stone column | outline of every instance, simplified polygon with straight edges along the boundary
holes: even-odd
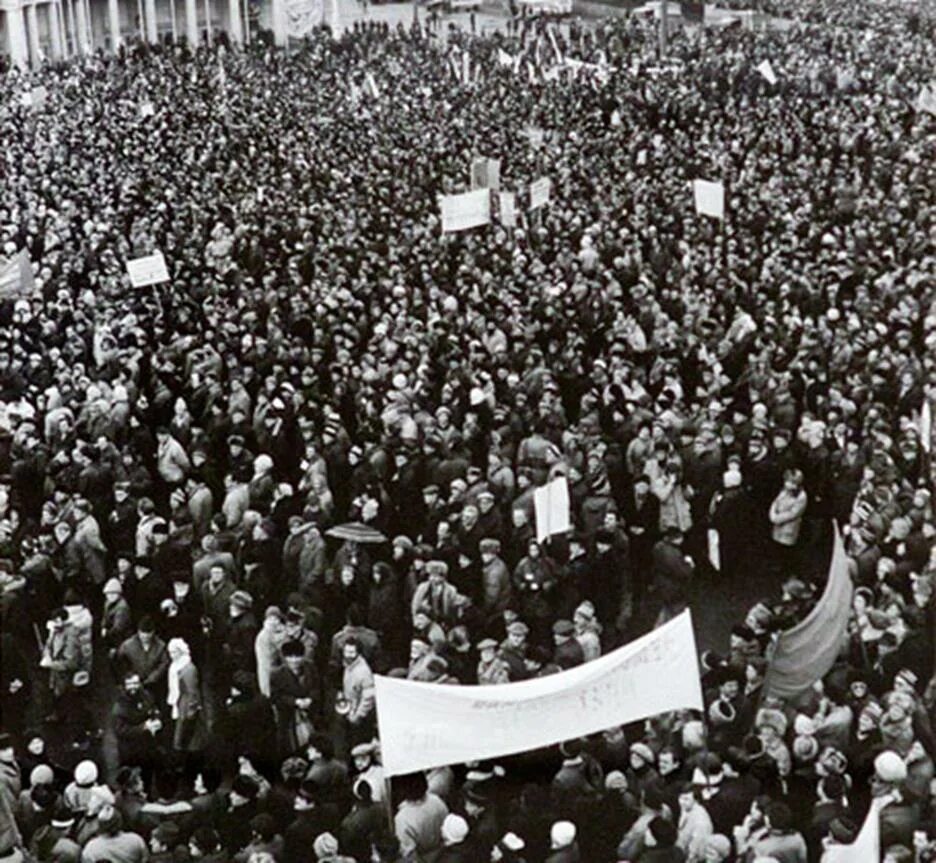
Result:
[[[144,0],[146,26],[147,42],[155,45],[158,41],[158,33],[155,0]]]
[[[86,7],[83,0],[74,0],[74,18],[76,43],[79,53],[84,54],[90,53],[91,48],[89,41],[89,24]]]
[[[29,46],[31,63],[34,68],[41,66],[42,60],[42,52],[39,35],[39,31],[38,16],[35,2],[31,2],[26,8],[26,17],[28,32],[28,42]]]
[[[117,53],[122,43],[120,16],[119,4],[118,0],[108,0],[108,17],[110,41],[111,50],[115,53]]]
[[[197,7],[197,0],[185,0],[185,36],[190,48],[195,51],[199,43],[199,37]]]
[[[240,45],[244,42],[243,27],[241,9],[241,0],[228,0],[229,16],[229,26],[228,31],[231,42],[236,45]]]
[[[6,1],[2,7],[5,14],[5,21],[8,40],[8,48],[11,63],[21,69],[26,69],[29,64],[29,46],[23,8],[18,0],[14,2]]]
[[[60,16],[60,10],[57,2],[54,0],[45,5],[47,19],[50,38],[50,51],[53,59],[58,60],[62,58],[64,54]]]

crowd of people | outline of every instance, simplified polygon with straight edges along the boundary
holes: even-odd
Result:
[[[885,863],[936,860],[936,616],[930,408],[936,389],[936,121],[914,105],[932,67],[935,24],[916,10],[825,0],[830,20],[804,20],[783,31],[672,34],[664,58],[652,27],[628,20],[548,27],[526,18],[507,35],[358,24],[339,37],[323,30],[293,50],[135,46],[7,77],[0,105],[5,171],[0,193],[0,253],[27,251],[35,269],[34,294],[0,302],[0,583],[3,609],[0,758],[0,862],[411,863],[807,862],[854,841],[874,798]],[[375,711],[374,674],[455,685],[508,684],[584,664],[679,614],[707,582],[723,592],[757,578],[765,595],[737,619],[728,644],[699,658],[707,710],[661,716],[537,752],[384,781]],[[837,666],[799,698],[780,701],[762,693],[773,638],[809,613],[824,585],[833,523],[844,537],[855,594],[850,629]],[[500,158],[500,186],[518,192],[520,222],[443,235],[437,197],[467,189],[473,156]],[[569,484],[573,530],[539,539],[534,490],[563,475]],[[728,206],[721,222],[694,213],[690,180],[722,181]],[[125,262],[161,251],[171,281],[133,289]],[[529,182],[550,177],[553,199],[534,214],[525,212]],[[29,107],[19,95],[41,83],[49,99]],[[756,71],[768,59],[778,81]]]

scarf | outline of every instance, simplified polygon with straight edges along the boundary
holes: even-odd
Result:
[[[180,691],[179,680],[181,672],[192,662],[186,645],[186,651],[171,662],[168,672],[168,689],[167,702],[171,708],[171,714],[173,719],[179,719],[179,714],[178,704],[180,697]]]

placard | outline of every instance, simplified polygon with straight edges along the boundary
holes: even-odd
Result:
[[[443,232],[447,233],[465,230],[484,225],[489,224],[491,219],[490,192],[487,188],[455,195],[440,196],[440,207]]]
[[[771,65],[769,60],[765,60],[756,67],[756,71],[760,73],[770,85],[775,85],[778,80]]]
[[[547,177],[543,177],[533,182],[530,186],[530,209],[537,209],[549,203],[551,196],[551,179]]]
[[[515,194],[512,192],[500,192],[498,199],[498,215],[500,223],[504,226],[510,228],[516,227],[517,221],[516,203]]]
[[[170,278],[164,257],[160,251],[156,253],[127,262],[127,270],[131,283],[135,287],[144,287],[168,281]]]
[[[719,219],[724,219],[724,187],[722,183],[702,180],[694,180],[693,188],[696,212],[701,215],[705,215]]]

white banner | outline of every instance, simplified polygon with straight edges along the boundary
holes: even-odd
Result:
[[[308,35],[318,26],[323,23],[324,15],[324,9],[323,0],[283,0],[283,5],[287,35],[296,38],[302,38]]]
[[[133,287],[143,287],[169,281],[170,277],[166,266],[165,259],[160,251],[152,255],[132,260],[127,262],[127,271]]]
[[[551,179],[547,177],[536,179],[530,186],[530,209],[536,209],[545,205],[551,200]]]
[[[651,633],[607,655],[567,671],[507,685],[463,686],[416,682],[377,676],[375,680],[379,736],[385,776],[396,776],[440,766],[504,756],[548,746],[663,713],[683,709],[704,709],[691,616],[688,610]]]
[[[724,219],[724,187],[722,183],[702,180],[694,180],[693,187],[695,206],[697,214],[711,216],[718,219]]]
[[[440,197],[440,206],[443,232],[455,232],[469,229],[490,223],[490,192],[487,188],[460,194]]]
[[[534,491],[534,501],[537,541],[542,542],[550,536],[571,530],[569,490],[566,477],[561,476]]]

